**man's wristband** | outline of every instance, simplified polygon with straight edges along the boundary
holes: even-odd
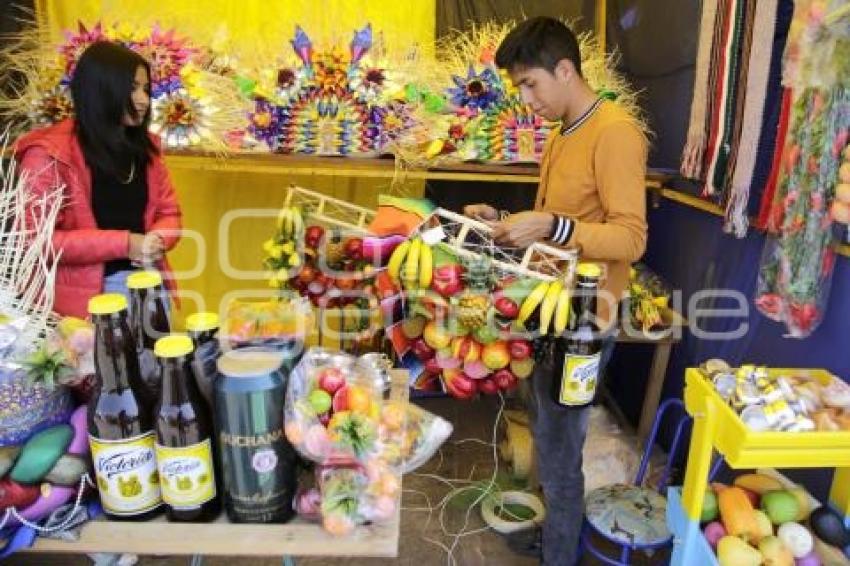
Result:
[[[564,245],[571,239],[575,224],[573,220],[566,217],[555,214],[553,214],[554,220],[549,238],[551,242],[557,245]]]

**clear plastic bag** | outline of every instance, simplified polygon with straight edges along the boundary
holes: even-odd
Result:
[[[311,348],[289,375],[285,407],[286,436],[300,454],[311,461],[326,465],[361,463],[375,457],[379,449],[378,432],[381,410],[382,394],[370,377],[363,375],[355,369],[356,358],[346,354],[321,348]]]
[[[406,474],[418,468],[427,462],[452,433],[453,427],[448,421],[415,405],[404,402],[388,401],[382,406],[379,432],[380,452],[385,462],[399,473]]]

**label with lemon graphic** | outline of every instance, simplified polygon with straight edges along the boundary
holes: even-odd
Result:
[[[582,355],[566,354],[564,362],[560,393],[560,404],[578,406],[590,403],[594,396],[597,384],[600,356],[600,352],[592,355]]]
[[[216,493],[212,460],[211,441],[207,440],[187,447],[168,447],[156,444],[157,463],[162,486],[162,495],[164,502],[176,509],[193,509],[214,498]]]
[[[130,516],[144,513],[162,504],[159,477],[154,449],[154,436],[152,431],[132,438],[116,440],[105,440],[89,436],[89,441],[99,493],[104,510],[115,515]]]

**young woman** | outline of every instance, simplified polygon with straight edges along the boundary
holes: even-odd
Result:
[[[56,276],[54,310],[61,315],[86,317],[88,299],[101,292],[126,292],[126,276],[141,265],[152,266],[163,272],[166,287],[173,288],[165,253],[176,245],[181,227],[181,211],[155,136],[148,133],[150,117],[150,66],[140,55],[118,44],[102,41],[90,45],[79,58],[70,84],[76,118],[33,131],[20,138],[15,147],[16,157],[36,194],[63,187],[64,203],[57,220],[53,238],[54,247],[60,254]]]

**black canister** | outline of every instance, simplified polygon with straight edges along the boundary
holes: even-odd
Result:
[[[218,374],[215,385],[216,434],[224,481],[224,505],[231,522],[268,523],[288,521],[294,515],[292,502],[296,486],[296,455],[284,433],[284,415],[285,381],[280,369],[284,358],[279,352],[260,348],[247,348],[226,352],[217,362]]]

